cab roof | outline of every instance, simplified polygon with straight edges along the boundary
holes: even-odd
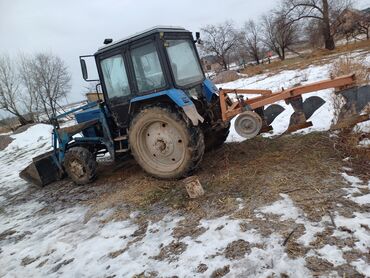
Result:
[[[121,46],[126,44],[137,40],[157,33],[166,32],[166,33],[173,32],[179,33],[180,32],[189,33],[191,32],[182,27],[170,26],[156,26],[151,28],[150,28],[119,40],[108,44],[101,47],[98,50],[95,54],[101,53],[116,47]]]

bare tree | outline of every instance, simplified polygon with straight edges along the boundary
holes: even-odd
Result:
[[[17,69],[15,65],[12,61],[9,56],[3,55],[5,56],[0,57],[0,108],[7,111],[17,117],[20,124],[24,125],[30,122],[25,117],[23,114],[23,111],[20,100],[22,99],[21,93],[21,81],[18,74]]]
[[[29,57],[21,53],[18,58],[19,70],[19,76],[21,79],[23,87],[25,88],[25,92],[22,101],[27,110],[28,114],[32,117],[33,121],[38,122],[40,121],[39,115],[42,110],[41,105],[41,98],[37,91],[37,88],[32,73],[32,64],[33,62],[32,57]]]
[[[262,16],[262,23],[264,36],[263,41],[267,48],[268,48],[275,52],[281,60],[284,60],[286,56],[286,51],[290,49],[293,44],[297,41],[297,26],[294,22],[290,22],[284,14],[280,12],[275,12],[267,16],[268,15]]]
[[[261,30],[257,24],[252,20],[248,20],[244,25],[244,41],[246,54],[251,58],[258,64],[260,64],[260,59],[263,58],[262,55],[261,34]]]
[[[363,34],[366,35],[366,39],[369,40],[370,38],[370,13],[368,12],[360,12],[356,14],[355,22],[357,22],[357,29],[359,34]]]
[[[305,28],[304,27],[305,34],[308,40],[309,44],[312,48],[321,48],[324,43],[324,42],[320,29],[321,28],[317,21],[315,20],[310,20]]]
[[[338,18],[342,13],[346,9],[350,7],[352,3],[351,0],[284,0],[285,11],[286,9],[285,15],[289,17],[290,22],[294,22],[298,21],[302,19],[313,19],[319,21],[321,34],[323,37],[326,49],[331,50],[335,49],[334,35],[335,33],[336,25],[338,22]]]
[[[44,112],[50,121],[53,116],[56,115],[60,100],[65,98],[71,87],[71,77],[66,65],[59,57],[52,54],[38,53],[26,64],[30,75],[30,80],[32,88],[39,99]]]
[[[201,29],[203,34],[203,42],[202,49],[205,53],[215,55],[218,59],[218,63],[227,71],[230,61],[230,55],[237,47],[240,42],[240,33],[236,31],[232,22],[227,21],[223,23],[218,25],[208,25]]]

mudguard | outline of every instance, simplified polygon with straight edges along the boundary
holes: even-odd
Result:
[[[177,105],[182,108],[184,112],[192,122],[194,126],[197,126],[201,121],[201,124],[204,120],[202,116],[198,113],[194,104],[184,91],[183,91],[179,89],[168,89],[170,90],[165,90],[163,91],[150,94],[137,97],[131,99],[130,104],[141,101],[155,98],[161,96],[167,96]]]
[[[207,102],[211,102],[212,98],[212,97],[214,94],[218,94],[218,89],[210,79],[205,79],[203,83],[204,87],[204,95],[207,101]]]

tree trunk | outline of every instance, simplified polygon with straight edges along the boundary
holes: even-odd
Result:
[[[282,52],[281,57],[282,55],[281,60],[285,60],[285,49],[283,46],[281,49],[281,54]]]
[[[336,49],[335,48],[335,44],[333,36],[330,33],[330,31],[324,31],[324,32],[323,36],[324,34],[325,45],[325,49],[332,50]]]
[[[18,120],[19,122],[22,126],[27,124],[31,122],[29,121],[28,121],[21,115],[17,115]]]
[[[260,63],[260,61],[258,55],[256,55],[255,58],[255,60],[258,66]]]
[[[326,0],[322,0],[323,6],[323,31],[322,29],[325,44],[325,48],[329,50],[334,50],[335,48],[335,44],[334,39],[331,33],[330,19],[329,16],[329,8],[328,1]]]
[[[225,58],[222,59],[223,67],[225,70],[228,70],[228,66],[226,61]]]

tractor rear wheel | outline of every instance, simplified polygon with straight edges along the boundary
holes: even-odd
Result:
[[[63,164],[64,168],[68,175],[76,184],[80,185],[89,183],[94,180],[96,176],[96,172],[97,164],[93,154],[87,149],[82,147],[73,147],[68,149],[65,155]]]
[[[230,124],[229,122],[227,126],[216,131],[209,131],[205,133],[205,145],[206,151],[208,151],[216,149],[222,145],[226,140],[229,134],[230,130]]]
[[[197,167],[201,160],[204,153],[204,140],[202,130],[197,126],[193,126],[190,120],[182,113],[171,108],[154,106],[145,108],[136,115],[132,121],[129,131],[129,142],[132,154],[140,166],[149,174],[156,177],[164,179],[177,179],[185,176]]]

